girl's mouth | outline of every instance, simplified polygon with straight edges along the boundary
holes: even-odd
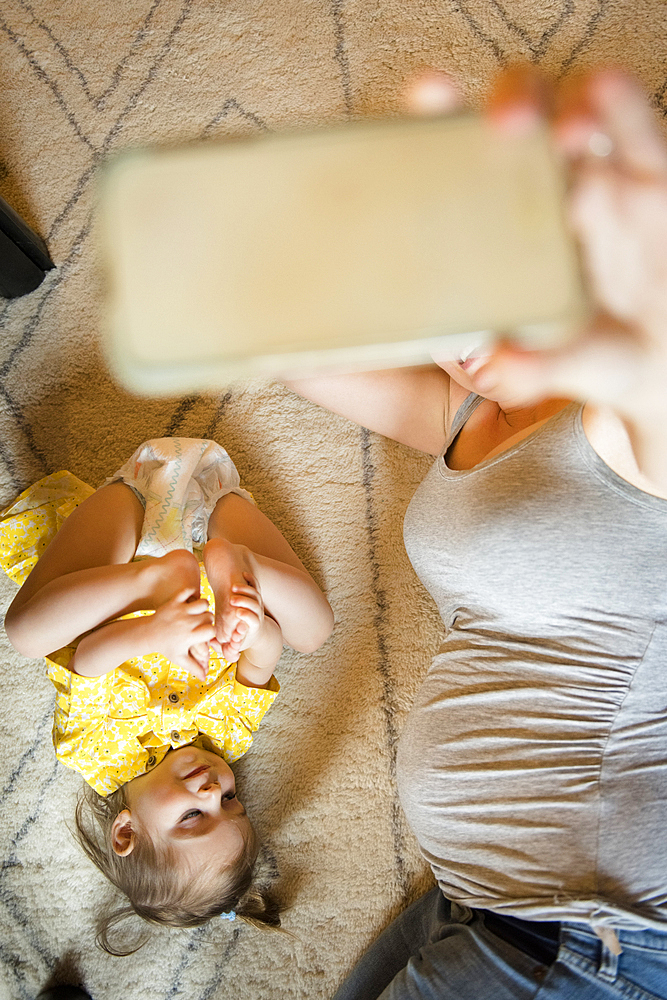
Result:
[[[184,780],[188,779],[203,772],[204,771],[209,769],[211,765],[205,764],[196,766],[191,772],[190,772],[184,776]]]

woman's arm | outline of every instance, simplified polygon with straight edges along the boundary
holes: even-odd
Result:
[[[580,244],[588,282],[597,312],[591,324],[563,349],[543,352],[524,352],[509,344],[502,345],[473,376],[474,388],[483,395],[501,389],[520,404],[555,396],[584,399],[615,412],[625,426],[639,471],[660,495],[667,495],[667,147],[645,94],[636,82],[619,71],[598,71],[572,82],[560,95],[553,136],[570,168],[569,214]],[[545,113],[538,97],[546,87],[536,87],[534,74],[519,71],[503,76],[490,106],[498,128],[516,129],[518,120],[526,127]]]
[[[287,386],[306,398],[363,426],[416,449],[437,456],[444,446],[449,384],[449,376],[435,365],[424,366],[285,380]]]

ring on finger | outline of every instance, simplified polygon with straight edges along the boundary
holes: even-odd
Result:
[[[587,146],[590,153],[597,158],[606,158],[610,156],[614,149],[614,143],[610,136],[603,132],[597,131],[592,133],[588,140]]]

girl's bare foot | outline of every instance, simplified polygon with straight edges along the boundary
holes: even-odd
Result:
[[[203,552],[205,570],[215,598],[215,616],[216,638],[224,646],[223,655],[238,651],[247,628],[246,624],[239,621],[238,612],[230,603],[233,587],[248,587],[248,578],[254,579],[254,570],[251,551],[245,546],[231,543],[224,538],[216,537],[206,543]]]
[[[144,607],[151,609],[157,609],[187,587],[192,587],[194,596],[198,598],[200,591],[200,580],[199,565],[195,556],[186,549],[176,549],[160,557],[153,557],[137,562],[138,572],[145,576],[149,601]]]

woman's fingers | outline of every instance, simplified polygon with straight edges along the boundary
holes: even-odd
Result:
[[[553,106],[553,90],[549,82],[535,67],[528,65],[520,65],[507,70],[497,78],[488,99],[486,110],[487,116],[493,125],[507,135],[521,134],[531,130],[546,117],[550,116]]]
[[[607,70],[591,75],[587,83],[588,97],[602,128],[608,135],[613,145],[613,156],[618,165],[639,175],[662,176],[667,175],[667,148],[658,128],[656,118],[640,85],[632,78],[619,70]]]
[[[421,72],[410,80],[405,87],[404,98],[406,108],[411,114],[422,115],[446,114],[459,109],[463,106],[463,100],[453,80],[444,73],[429,70]]]
[[[500,387],[505,401],[512,406],[529,405],[547,397],[579,399],[594,398],[597,403],[612,405],[634,400],[645,379],[646,362],[642,345],[632,330],[608,316],[601,315],[573,342],[560,349],[533,351],[526,351],[509,342],[501,342],[472,377],[474,389],[482,395],[493,394]]]

